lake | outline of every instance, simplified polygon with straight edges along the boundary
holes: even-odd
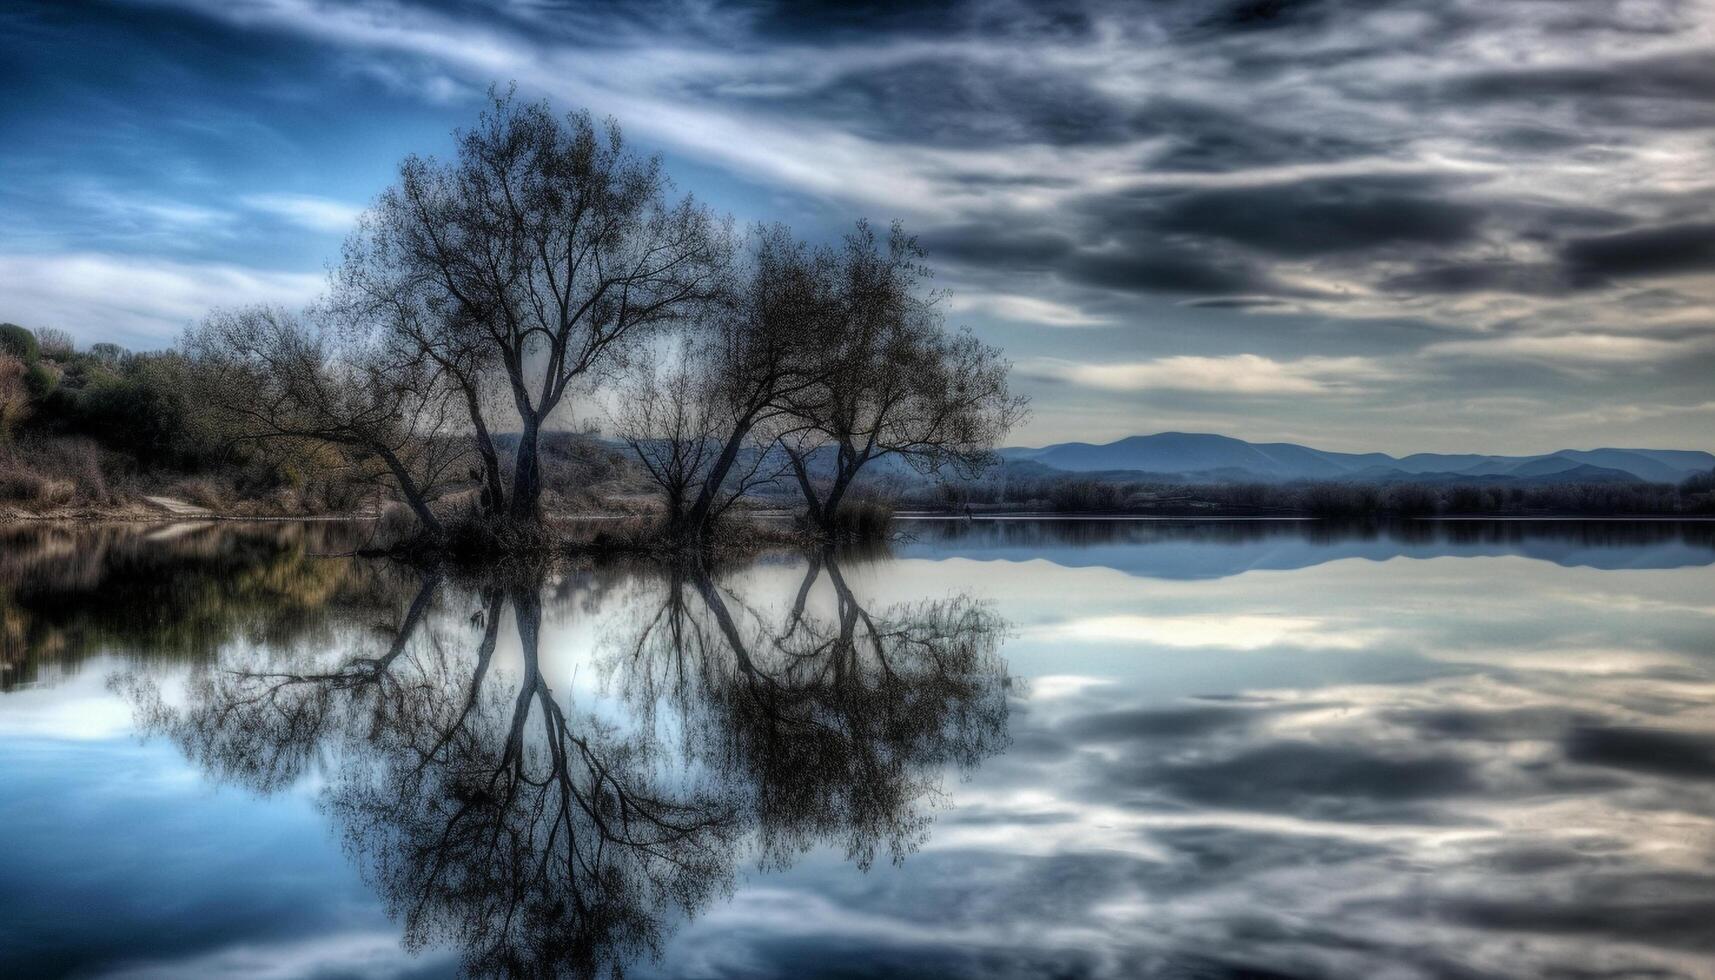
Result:
[[[348,556],[363,531],[339,523],[0,530],[0,976],[440,976],[444,975],[1318,977],[1715,976],[1715,523],[1425,522],[1359,530],[1305,522],[903,520],[892,548],[827,555],[780,554],[711,570],[623,564],[466,578]]]

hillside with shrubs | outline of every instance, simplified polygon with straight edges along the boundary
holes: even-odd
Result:
[[[65,331],[0,324],[0,517],[150,517],[164,512],[144,498],[165,496],[225,516],[279,517],[365,513],[380,510],[393,496],[383,480],[364,467],[309,441],[258,441],[221,426],[216,415],[199,409],[202,365],[181,351],[133,352],[107,342],[80,349]],[[550,495],[550,506],[565,508],[607,506],[602,495],[641,490],[630,462],[619,451],[584,434],[552,433],[544,440],[544,469],[552,486],[587,488],[577,496]]]

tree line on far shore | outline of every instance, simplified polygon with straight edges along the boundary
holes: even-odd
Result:
[[[1677,484],[1635,482],[1530,484],[1474,481],[1453,483],[1330,481],[1182,483],[1143,479],[1094,478],[1073,473],[1016,475],[1000,470],[977,480],[937,487],[917,486],[894,494],[900,507],[978,512],[986,510],[1089,514],[1145,514],[1167,516],[1303,516],[1329,519],[1410,518],[1445,516],[1660,516],[1715,514],[1715,472],[1696,473]]]

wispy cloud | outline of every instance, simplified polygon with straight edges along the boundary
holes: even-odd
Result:
[[[324,232],[341,233],[352,229],[363,210],[361,206],[309,195],[277,194],[255,194],[242,197],[242,203],[251,209],[274,215],[309,230]]]
[[[1227,356],[1174,356],[1145,361],[1117,363],[1081,363],[1045,360],[1030,366],[1029,372],[1039,377],[1109,391],[1138,392],[1152,390],[1253,395],[1301,395],[1351,393],[1394,376],[1391,371],[1371,359],[1359,357],[1309,357],[1292,360],[1275,360],[1252,353]]]
[[[968,291],[964,293],[954,293],[946,304],[951,312],[982,312],[1004,320],[1055,327],[1082,327],[1106,325],[1110,322],[1108,318],[1086,312],[1074,306],[1025,295]]]
[[[1660,361],[1687,353],[1690,349],[1707,343],[1679,341],[1651,337],[1605,334],[1568,334],[1564,335],[1520,335],[1442,342],[1429,345],[1423,350],[1426,355],[1482,361],[1525,360],[1581,366]]]
[[[181,262],[163,259],[96,253],[46,254],[0,254],[0,281],[7,283],[7,315],[30,325],[62,327],[84,342],[117,340],[138,345],[169,344],[179,331],[214,308],[256,302],[296,305],[310,301],[325,284],[320,275],[259,270],[230,264]]]

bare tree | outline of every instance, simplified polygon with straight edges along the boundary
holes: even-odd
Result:
[[[829,366],[820,349],[821,325],[832,309],[831,274],[834,256],[798,241],[781,225],[758,227],[745,264],[720,302],[706,305],[669,367],[646,362],[620,399],[617,428],[666,495],[670,535],[687,542],[701,538],[719,516],[750,489],[776,480],[785,471],[784,457],[771,451],[778,434],[795,426],[771,427],[765,424],[786,417],[791,404],[823,380],[821,373]],[[768,438],[755,438],[760,429],[771,429]]]
[[[70,334],[62,329],[51,327],[38,328],[35,332],[43,355],[58,358],[69,356],[75,352],[75,342]]]
[[[628,346],[650,328],[680,321],[715,294],[731,244],[729,229],[689,196],[675,199],[657,158],[641,158],[626,148],[617,122],[598,126],[586,111],[557,118],[545,103],[522,103],[498,94],[473,128],[459,133],[456,162],[410,156],[401,164],[398,183],[385,191],[348,244],[338,277],[343,301],[385,316],[402,345],[452,381],[465,400],[493,508],[519,520],[536,520],[542,488],[537,446],[540,430],[574,385],[622,360]],[[506,498],[484,397],[492,384],[508,393],[521,435]]]
[[[370,463],[382,467],[426,530],[440,532],[441,524],[429,505],[456,476],[466,450],[463,440],[440,438],[460,421],[451,390],[420,363],[394,361],[388,348],[358,330],[341,330],[320,310],[301,316],[279,309],[259,306],[213,313],[185,336],[182,346],[199,368],[192,374],[199,398],[236,439],[331,447],[359,470]]]
[[[860,471],[874,460],[895,456],[920,473],[974,475],[992,463],[994,445],[1025,416],[1026,401],[1009,393],[1009,365],[997,348],[982,343],[966,330],[948,332],[934,300],[922,287],[929,274],[915,241],[894,225],[883,249],[871,227],[861,221],[841,252],[835,315],[825,319],[818,341],[823,361],[817,385],[788,399],[790,422],[780,441],[806,498],[809,520],[824,531],[834,530],[838,509]]]

